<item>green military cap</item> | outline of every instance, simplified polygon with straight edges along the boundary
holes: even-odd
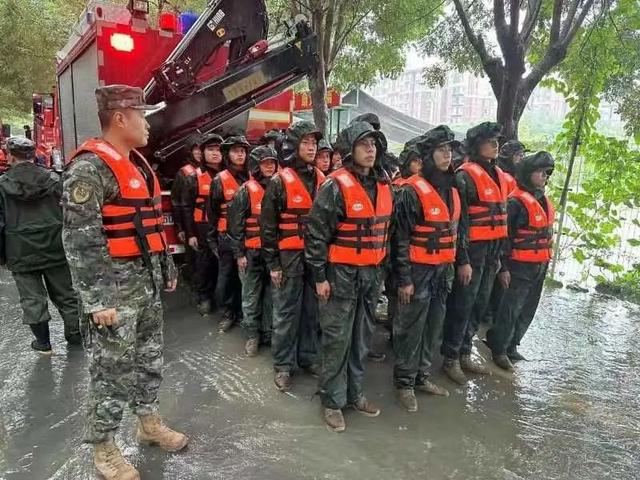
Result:
[[[149,105],[145,103],[144,93],[142,89],[138,87],[134,87],[127,85],[116,84],[96,88],[95,93],[99,111],[106,111],[110,110],[131,108],[141,110],[155,110],[159,106]]]

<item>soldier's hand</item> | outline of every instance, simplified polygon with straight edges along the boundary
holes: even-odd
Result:
[[[282,286],[283,272],[280,270],[272,271],[274,270],[270,271],[270,275],[273,285],[276,289],[278,289]]]
[[[193,236],[188,239],[188,245],[193,249],[197,251],[199,249],[199,245],[197,237]]]
[[[501,272],[498,274],[498,278],[501,284],[504,289],[508,289],[510,285],[511,278],[510,273],[509,271],[503,271],[505,272]]]
[[[328,302],[331,292],[331,288],[329,282],[325,280],[325,281],[316,283],[316,292],[319,300],[324,302]]]
[[[98,329],[101,329],[103,327],[118,326],[117,313],[115,308],[109,308],[104,310],[99,311],[92,314],[92,318]]]
[[[398,297],[400,304],[405,305],[410,304],[411,298],[415,292],[414,285],[410,284],[403,287],[398,287]]]
[[[170,293],[175,291],[177,287],[177,278],[166,282],[166,288],[163,290],[166,292]]]
[[[465,265],[460,265],[457,270],[458,278],[459,282],[464,286],[467,286],[471,281],[473,271],[470,263]]]
[[[240,274],[244,275],[246,271],[248,265],[248,261],[246,256],[244,256],[237,259],[237,261],[238,269]]]
[[[186,241],[186,233],[183,231],[179,231],[181,232],[178,232],[177,236],[180,242],[184,244]]]

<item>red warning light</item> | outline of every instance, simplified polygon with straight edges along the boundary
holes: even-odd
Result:
[[[134,49],[134,40],[130,35],[121,33],[113,33],[110,38],[110,43],[113,49],[124,52],[132,52]]]

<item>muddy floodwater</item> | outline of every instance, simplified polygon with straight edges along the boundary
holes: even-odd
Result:
[[[380,331],[376,343],[388,351],[385,363],[369,363],[365,385],[368,397],[381,405],[383,414],[374,420],[348,410],[346,414],[347,430],[344,434],[329,433],[322,424],[315,380],[307,375],[296,376],[291,395],[281,394],[274,388],[268,352],[250,360],[243,355],[243,336],[238,328],[222,336],[215,331],[215,320],[198,317],[183,291],[167,298],[165,329],[165,380],[161,395],[161,411],[171,425],[179,426],[191,436],[188,450],[171,456],[151,447],[139,447],[133,439],[133,418],[128,413],[116,441],[146,479],[383,479],[509,479],[639,479],[640,469],[640,308],[608,297],[558,290],[548,291],[520,351],[530,360],[517,364],[515,376],[498,372],[459,388],[439,375],[435,378],[452,391],[450,398],[419,397],[419,412],[405,413],[394,403],[389,346]],[[87,358],[81,350],[66,350],[60,321],[53,325],[54,356],[43,358],[29,349],[30,333],[21,323],[18,296],[10,276],[0,271],[0,480],[95,479],[89,446],[81,444],[87,379]],[[486,348],[479,341],[478,353],[488,359]]]

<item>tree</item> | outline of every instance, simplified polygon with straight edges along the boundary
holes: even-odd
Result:
[[[534,89],[566,56],[570,47],[583,27],[596,18],[599,12],[609,9],[609,0],[603,0],[598,9],[594,0],[493,0],[492,7],[482,1],[474,0],[465,6],[462,0],[453,0],[455,11],[446,17],[443,27],[431,30],[422,42],[423,48],[427,54],[436,55],[443,59],[444,67],[486,74],[498,103],[496,115],[497,121],[503,124],[505,135],[509,138],[517,138],[519,121]],[[428,78],[442,80],[443,64],[428,72]],[[497,43],[491,40],[495,36]]]
[[[380,75],[391,76],[399,74],[404,67],[404,48],[411,42],[419,40],[425,27],[435,19],[442,5],[435,0],[274,0],[269,3],[271,19],[303,14],[307,17],[317,38],[318,56],[313,66],[309,81],[315,123],[321,131],[326,132],[328,113],[325,98],[327,86],[330,81],[341,87],[351,87],[369,84]]]

